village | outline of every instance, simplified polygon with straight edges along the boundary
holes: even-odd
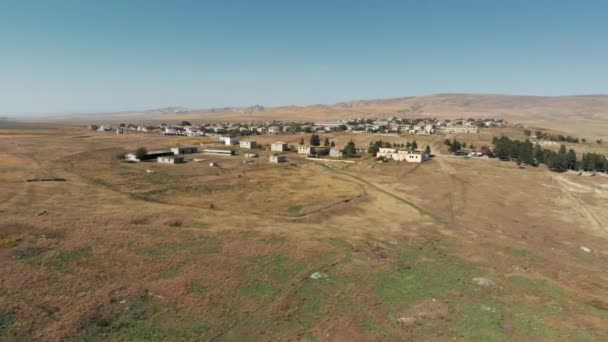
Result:
[[[88,130],[121,134],[154,134],[164,136],[204,137],[208,139],[199,146],[179,146],[168,149],[149,151],[144,147],[123,156],[126,162],[154,161],[165,164],[179,164],[187,161],[208,162],[211,167],[218,166],[219,161],[202,158],[199,156],[215,157],[219,156],[228,157],[241,156],[247,159],[263,157],[271,163],[286,163],[289,156],[319,161],[354,163],[362,158],[370,157],[380,163],[392,160],[413,163],[421,163],[432,158],[430,143],[419,149],[417,144],[403,141],[390,143],[370,141],[367,145],[357,147],[351,138],[337,147],[336,142],[327,137],[321,142],[322,135],[337,133],[344,135],[360,136],[364,135],[395,138],[414,136],[431,136],[442,135],[475,134],[483,127],[505,127],[506,121],[499,119],[471,119],[450,120],[399,118],[393,117],[388,119],[364,118],[308,123],[272,121],[268,122],[192,124],[183,120],[180,125],[151,125],[119,124],[118,128],[114,128],[110,125],[87,125]],[[296,137],[300,136],[298,144],[281,141],[280,137]],[[266,139],[277,135],[277,140],[266,143],[259,143],[254,137],[262,137]],[[469,156],[484,156],[486,150],[470,151]],[[185,158],[190,155],[194,158]]]

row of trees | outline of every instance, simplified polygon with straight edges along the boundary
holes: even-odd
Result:
[[[451,142],[448,138],[444,140],[444,145],[448,146],[448,150],[453,153],[457,153],[459,152],[463,149],[467,148],[467,146],[466,142],[460,142],[455,139],[454,138]],[[473,144],[469,144],[469,149],[474,150],[475,146]]]
[[[317,134],[312,134],[309,142],[311,146],[320,146],[321,144],[320,136]],[[330,142],[329,138],[326,137],[324,141],[323,146],[328,147],[335,147],[335,142],[333,141]],[[304,138],[301,138],[299,145],[304,145]]]
[[[586,171],[599,171],[608,172],[608,163],[605,156],[600,154],[592,153],[583,154],[581,160],[577,159],[577,153],[572,149],[568,149],[562,144],[557,152],[549,149],[544,149],[538,144],[533,144],[528,138],[524,141],[512,140],[507,137],[493,137],[494,151],[494,155],[501,160],[510,160],[529,165],[536,166],[542,163],[554,171],[577,170],[582,169]]]
[[[585,138],[580,139],[576,137],[566,136],[559,134],[551,134],[536,130],[535,133],[536,138],[539,139],[562,142],[577,143],[581,142],[586,142]],[[524,134],[527,136],[531,136],[532,131],[528,129],[524,129]]]

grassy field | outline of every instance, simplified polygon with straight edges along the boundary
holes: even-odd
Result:
[[[545,340],[599,341],[608,340],[607,233],[608,177],[584,177],[491,160],[470,160],[440,155],[425,164],[378,163],[361,157],[356,164],[318,164],[290,152],[287,164],[268,164],[269,151],[258,149],[260,157],[247,164],[241,155],[230,157],[188,155],[186,164],[122,163],[115,156],[143,145],[150,150],[182,145],[215,143],[210,139],[88,132],[75,127],[27,127],[0,131],[0,292],[0,341],[34,340],[131,341],[176,340],[183,341],[286,340],[337,341],[348,340],[460,340],[464,341]],[[337,134],[329,136],[341,146],[352,139],[361,147],[378,136]],[[482,130],[481,134],[458,137],[478,145],[488,143],[496,132]],[[445,136],[415,137],[419,145],[438,148]],[[257,138],[263,145],[279,139],[297,145],[301,135]],[[28,177],[63,177],[65,182],[23,182]],[[501,132],[516,138],[522,130],[514,129]],[[209,161],[217,161],[219,167],[209,167]],[[407,137],[381,139],[414,140]]]

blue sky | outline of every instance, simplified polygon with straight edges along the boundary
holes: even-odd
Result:
[[[417,95],[446,92],[461,92],[548,95],[608,93],[608,1],[449,1],[312,1],[143,1],[0,0],[0,115],[97,112],[152,108],[177,105],[199,108],[260,104],[269,105],[331,103],[348,100]]]

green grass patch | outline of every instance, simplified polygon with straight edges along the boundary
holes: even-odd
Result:
[[[452,291],[467,292],[473,290],[470,281],[474,274],[474,267],[454,257],[447,255],[442,247],[435,243],[429,243],[419,248],[413,248],[403,252],[398,256],[397,261],[390,269],[384,270],[375,274],[374,278],[378,295],[387,303],[392,306],[403,306],[403,304],[411,304],[423,299],[444,298]]]
[[[505,339],[503,332],[502,307],[499,303],[483,304],[476,303],[466,305],[459,309],[456,315],[457,319],[450,327],[450,331],[454,334],[454,336],[465,341],[504,341]]]
[[[0,312],[0,337],[4,335],[10,328],[14,322],[15,321],[15,317],[13,314],[1,311]]]
[[[91,257],[91,247],[85,247],[70,251],[62,251],[47,262],[46,261],[45,266],[51,269],[62,272],[66,272],[70,270],[71,265],[77,262]]]
[[[208,291],[208,289],[204,286],[197,282],[192,281],[190,287],[190,291],[197,294],[202,295],[206,294]]]
[[[591,333],[583,329],[576,329],[571,333],[569,337],[572,342],[591,342],[595,341],[595,339]]]
[[[289,214],[294,216],[299,214],[301,212],[302,208],[302,206],[297,204],[290,204],[288,208],[288,212]]]
[[[554,329],[545,324],[543,310],[523,303],[517,303],[511,307],[513,314],[513,325],[517,334],[523,338],[540,337],[556,337],[557,333]]]
[[[85,324],[80,337],[80,341],[163,341],[167,340],[182,341],[195,341],[204,340],[205,334],[209,331],[209,327],[197,317],[191,316],[172,307],[157,302],[145,295],[124,304],[111,304],[115,307],[105,308],[105,311],[101,312],[90,321]]]
[[[257,282],[244,287],[241,289],[241,293],[246,296],[266,301],[274,298],[281,293],[281,288],[277,287],[268,284]]]
[[[538,294],[546,295],[556,300],[560,300],[564,297],[564,293],[562,289],[551,285],[547,281],[540,279],[532,279],[521,276],[511,276],[509,279],[512,283],[519,287],[520,287],[532,290]]]

